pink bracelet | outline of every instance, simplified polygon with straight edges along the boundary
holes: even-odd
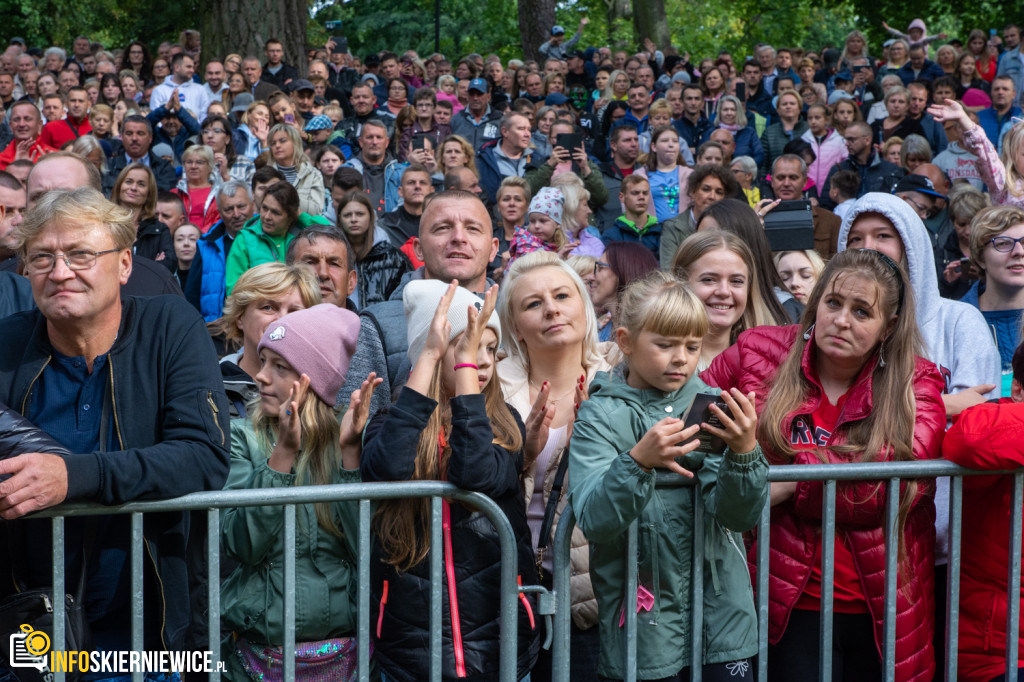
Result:
[[[461,363],[463,364],[458,364],[454,366],[454,370],[458,370],[464,368],[472,368],[475,370],[479,370],[478,365],[470,363]]]

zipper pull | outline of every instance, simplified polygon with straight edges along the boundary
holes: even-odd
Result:
[[[212,392],[208,392],[207,397],[208,402],[212,409],[215,414],[219,414],[219,410],[216,405],[212,397]]]
[[[43,594],[42,597],[44,604],[47,613],[53,613],[53,608],[50,599],[47,595]]]

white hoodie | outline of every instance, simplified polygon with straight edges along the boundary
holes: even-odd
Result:
[[[925,344],[925,357],[937,365],[945,381],[946,393],[953,394],[980,384],[995,384],[997,388],[988,394],[989,399],[998,397],[1001,380],[1000,356],[991,332],[980,311],[969,304],[940,297],[932,246],[927,230],[918,216],[904,200],[894,195],[877,193],[867,193],[857,201],[844,219],[838,238],[838,251],[844,251],[851,226],[860,214],[871,212],[882,214],[893,224],[902,239],[916,306],[917,322]],[[939,479],[936,494],[936,564],[947,563],[948,545],[948,478]]]

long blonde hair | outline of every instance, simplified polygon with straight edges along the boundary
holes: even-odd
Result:
[[[875,354],[878,360],[872,372],[872,403],[875,407],[866,418],[842,427],[845,443],[831,446],[833,452],[854,455],[854,461],[876,461],[890,454],[893,461],[908,461],[914,459],[914,430],[916,407],[914,384],[916,356],[922,354],[923,344],[916,320],[914,296],[909,280],[903,269],[873,250],[845,250],[831,259],[808,298],[805,312],[791,350],[773,377],[758,420],[758,441],[787,463],[792,463],[796,452],[790,441],[792,424],[813,386],[802,370],[804,349],[813,337],[817,308],[823,296],[834,289],[839,278],[850,276],[862,277],[873,282],[877,292],[876,306],[882,319],[892,321]],[[901,557],[903,557],[903,528],[918,487],[917,481],[908,480],[901,498],[897,524]],[[829,458],[819,448],[815,453],[825,463]]]
[[[711,230],[695,233],[686,238],[678,249],[673,259],[671,269],[674,274],[685,282],[689,281],[690,267],[703,256],[713,251],[724,249],[737,255],[743,262],[748,272],[748,291],[746,307],[741,317],[733,326],[730,332],[730,343],[735,342],[736,337],[743,331],[758,326],[776,324],[775,317],[761,296],[757,271],[751,249],[736,234],[722,230]]]
[[[375,530],[380,540],[385,562],[400,571],[407,571],[424,560],[430,551],[430,515],[429,500],[421,498],[381,501],[375,514]],[[443,387],[441,364],[437,363],[430,383],[429,396],[438,403],[421,434],[417,446],[412,480],[446,480],[451,453],[449,442],[451,419],[450,397]],[[496,370],[482,391],[493,435],[492,443],[513,453],[523,448],[523,436],[519,424],[504,399]]]
[[[1013,196],[1018,197],[1024,195],[1024,175],[1015,167],[1014,160],[1017,156],[1019,150],[1024,144],[1024,123],[1017,123],[1007,134],[1003,142],[1001,158],[1005,169],[1007,191]]]

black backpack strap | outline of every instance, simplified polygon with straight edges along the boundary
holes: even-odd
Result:
[[[547,502],[538,540],[536,559],[538,571],[540,571],[544,553],[550,543],[556,511],[561,498],[568,466],[569,457],[568,446],[563,451],[558,465]]]

